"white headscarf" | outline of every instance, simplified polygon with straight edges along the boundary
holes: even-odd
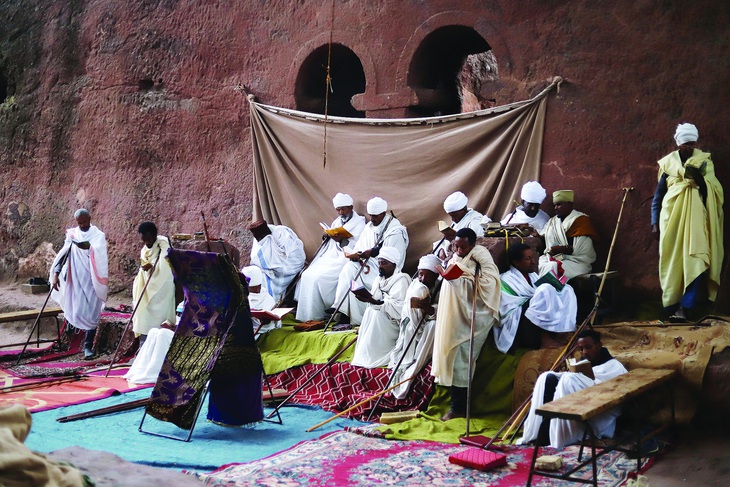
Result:
[[[449,213],[461,210],[468,206],[468,199],[464,193],[457,191],[448,196],[444,202],[443,206],[446,213]]]
[[[335,209],[340,207],[353,206],[354,202],[352,197],[349,194],[337,193],[334,197],[332,201]]]
[[[678,124],[675,133],[674,138],[677,145],[680,146],[688,142],[696,142],[698,139],[698,131],[695,125],[688,123]]]
[[[438,273],[437,267],[441,266],[441,261],[436,255],[432,254],[427,255],[423,256],[419,259],[418,265],[418,269],[428,270],[433,272]]]
[[[536,203],[541,204],[546,197],[546,190],[542,187],[540,183],[536,181],[529,181],[523,185],[521,192],[521,199],[528,203]]]
[[[379,251],[378,257],[386,260],[396,265],[397,266],[400,261],[401,257],[400,251],[396,247],[384,246]]]
[[[249,279],[248,283],[250,287],[255,286],[261,285],[263,282],[263,274],[260,268],[254,265],[250,265],[252,266],[247,266],[242,269],[243,274]]]
[[[374,197],[367,202],[367,211],[369,215],[378,215],[387,211],[388,206],[386,201],[379,197]]]

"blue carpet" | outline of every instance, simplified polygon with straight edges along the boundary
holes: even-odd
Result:
[[[232,428],[216,425],[206,421],[207,401],[204,405],[195,428],[191,441],[187,443],[140,433],[138,429],[143,413],[143,408],[67,423],[57,423],[56,418],[149,397],[150,389],[145,389],[85,404],[32,414],[33,424],[26,444],[32,451],[49,452],[71,446],[76,446],[113,453],[131,462],[180,470],[210,471],[224,464],[257,460],[286,449],[303,440],[315,439],[326,433],[350,426],[365,424],[358,421],[339,418],[310,433],[305,433],[306,429],[333,415],[319,408],[307,406],[288,406],[281,409],[283,425],[263,422],[249,427]],[[148,416],[144,425],[145,431],[153,431],[183,437],[188,433],[171,424],[158,421]],[[271,410],[265,409],[266,415]]]

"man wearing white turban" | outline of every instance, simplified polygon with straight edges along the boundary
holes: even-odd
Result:
[[[283,296],[291,282],[304,266],[305,258],[303,243],[292,229],[283,225],[270,225],[264,220],[258,220],[250,225],[249,229],[254,237],[251,252],[250,263],[260,268],[264,274],[264,280],[263,285],[275,300],[280,300]]]
[[[391,353],[388,368],[393,370],[394,376],[392,382],[396,384],[419,373],[431,360],[433,350],[434,330],[441,280],[437,271],[442,262],[434,254],[429,254],[420,258],[418,265],[418,278],[412,281],[406,293],[400,317],[400,328],[395,347]],[[397,399],[404,399],[408,394],[412,381],[406,381],[391,392]]]
[[[370,368],[380,367],[388,364],[391,352],[395,346],[398,337],[401,312],[408,288],[411,280],[408,274],[401,272],[401,252],[394,247],[383,246],[379,251],[378,260],[379,275],[375,280],[369,293],[351,293],[360,301],[367,305],[360,328],[355,348],[352,365]]]
[[[247,266],[240,270],[248,282],[248,288],[249,292],[248,296],[249,306],[251,310],[260,310],[269,311],[273,310],[276,304],[274,299],[262,285],[264,280],[264,275],[260,268],[256,266]],[[281,321],[279,320],[273,322],[252,317],[252,324],[255,333],[258,329],[259,334],[265,333],[281,326]]]
[[[378,263],[377,259],[379,251],[385,246],[392,247],[398,250],[400,256],[398,264],[399,269],[403,266],[409,241],[407,230],[393,215],[386,215],[388,207],[386,201],[376,196],[367,202],[367,210],[370,221],[365,227],[354,247],[344,247],[345,256],[350,260],[342,269],[339,276],[335,298],[332,305],[336,307],[341,302],[339,323],[361,324],[367,304],[358,300],[349,292],[352,281],[357,280],[358,284],[368,289],[372,286],[376,278]],[[326,312],[334,312],[334,308],[330,308]]]
[[[687,320],[687,312],[706,299],[715,301],[720,283],[721,268],[724,254],[723,243],[723,189],[715,175],[714,165],[710,154],[697,148],[698,130],[693,124],[685,123],[677,126],[674,136],[678,149],[658,161],[659,168],[658,183],[652,204],[651,217],[651,232],[659,242],[659,277],[662,290],[662,301],[667,312],[671,314],[670,320],[679,322]]]
[[[539,232],[543,229],[550,217],[547,213],[541,210],[540,206],[546,197],[546,190],[536,181],[529,181],[522,186],[521,195],[522,204],[503,218],[501,222],[502,225],[522,225],[527,224]]]
[[[466,195],[459,190],[449,195],[445,200],[443,204],[444,210],[450,217],[452,222],[449,226],[441,231],[444,236],[440,241],[434,242],[434,246],[433,254],[437,255],[442,261],[447,259],[451,256],[450,248],[451,244],[455,237],[457,231],[463,228],[470,228],[480,237],[484,235],[484,230],[481,224],[484,217],[486,222],[492,221],[475,210],[468,207],[468,199]]]
[[[295,296],[297,303],[296,319],[301,322],[320,319],[325,315],[325,309],[334,302],[339,275],[342,269],[348,262],[344,255],[344,249],[351,243],[357,242],[366,224],[365,218],[354,211],[352,196],[338,192],[333,199],[333,205],[338,216],[328,228],[332,229],[343,228],[352,236],[347,238],[339,235],[323,235],[323,243],[317,254],[313,258],[312,262],[302,274],[297,286]]]

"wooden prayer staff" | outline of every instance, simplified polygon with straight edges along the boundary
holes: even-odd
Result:
[[[391,391],[399,386],[404,383],[413,379],[417,376],[415,375],[402,381],[397,384],[361,401],[349,408],[343,411],[324,421],[319,423],[312,427],[306,430],[306,432],[310,432],[326,424],[359,407],[364,404],[373,400]]]
[[[279,308],[284,303],[287,298],[295,288],[303,273],[308,267],[315,259],[323,247],[324,247],[331,237],[328,236],[324,239],[323,239],[320,245],[313,255],[309,263],[306,263],[303,267],[288,286],[286,291],[275,305],[274,308]]]
[[[76,376],[71,376],[40,381],[19,384],[12,386],[3,387],[0,391],[0,394],[7,393],[18,392],[61,384],[81,380],[88,378],[86,375],[74,375]]]
[[[108,377],[110,371],[116,360],[123,341],[123,339],[132,323],[133,318],[139,306],[144,295],[161,256],[161,250],[160,250],[152,268],[149,277],[146,281],[141,294],[135,306],[123,331],[119,342],[116,348],[113,356],[104,376],[104,377]]]
[[[475,326],[476,314],[476,309],[478,292],[480,267],[478,262],[475,269],[471,319],[470,324],[469,364],[468,368],[467,391],[466,416],[466,426],[465,437],[469,437],[470,433],[471,393],[472,377],[474,364],[473,363]]]
[[[57,418],[57,422],[63,423],[100,416],[117,412],[121,412],[146,406],[150,400],[150,397],[138,400],[132,401],[116,405],[67,416],[63,417]]]
[[[207,246],[207,252],[211,252],[210,238],[209,235],[207,225],[204,214],[204,213],[201,209],[201,216],[203,225],[204,233],[205,238]]]
[[[288,397],[278,404],[272,412],[267,415],[267,419],[272,418],[279,410],[282,407],[292,399],[300,391],[307,385],[313,381],[316,377],[332,364],[347,350],[357,341],[357,337],[353,338],[347,345],[330,358],[328,362],[321,367],[303,383],[291,393]]]

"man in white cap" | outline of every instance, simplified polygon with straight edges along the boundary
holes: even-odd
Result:
[[[384,246],[379,250],[378,261],[378,276],[375,280],[369,293],[351,293],[361,302],[365,303],[367,307],[362,320],[355,348],[352,365],[370,368],[380,367],[388,364],[391,352],[395,346],[399,333],[399,324],[402,308],[411,279],[408,274],[401,272],[401,252],[394,247]]]
[[[356,280],[358,284],[369,290],[376,278],[378,266],[377,258],[381,247],[388,246],[398,250],[400,258],[397,264],[400,269],[403,265],[409,241],[407,230],[393,215],[386,215],[388,207],[386,201],[379,197],[375,197],[367,202],[367,210],[370,221],[365,227],[353,248],[347,247],[343,249],[346,256],[350,261],[342,269],[339,276],[335,298],[328,312],[332,313],[338,305],[342,303],[338,310],[340,314],[339,323],[361,324],[367,304],[358,300],[349,292],[352,281]]]
[[[333,199],[333,205],[339,216],[330,225],[330,229],[344,228],[351,236],[346,238],[340,235],[323,235],[323,244],[309,266],[304,271],[297,285],[295,297],[297,301],[296,319],[302,322],[321,319],[325,314],[325,309],[331,305],[334,300],[339,276],[342,269],[349,260],[345,258],[343,248],[358,241],[367,221],[353,209],[353,198],[349,194],[338,193]]]
[[[475,210],[468,207],[468,199],[466,195],[459,190],[449,195],[445,200],[443,204],[444,210],[450,217],[452,221],[450,225],[441,231],[444,236],[440,241],[434,242],[434,248],[433,253],[439,257],[442,261],[448,259],[451,254],[450,249],[451,243],[454,239],[457,231],[463,228],[470,228],[480,237],[484,235],[484,231],[481,224],[484,216]],[[485,223],[491,221],[487,216]]]
[[[662,300],[666,311],[671,314],[670,321],[681,322],[687,320],[687,312],[706,299],[715,301],[719,287],[724,252],[723,245],[723,189],[715,175],[711,154],[697,149],[698,131],[694,124],[684,123],[677,126],[674,139],[679,148],[658,161],[659,167],[659,181],[652,204],[651,231],[655,238],[659,240],[659,278],[663,293]]]
[[[247,280],[249,293],[248,296],[249,306],[251,310],[260,310],[269,311],[273,310],[276,304],[274,299],[262,285],[264,280],[264,275],[260,268],[256,266],[246,266],[241,271]],[[252,317],[253,330],[259,334],[265,333],[276,328],[280,328],[281,324],[280,320],[272,322],[268,320],[261,320],[258,318]]]
[[[579,275],[591,272],[593,263],[597,257],[594,248],[594,240],[598,240],[598,235],[587,214],[574,210],[574,192],[570,190],[561,190],[553,192],[553,202],[556,215],[550,218],[540,234],[544,236],[546,248],[545,253],[539,257],[539,276],[551,271],[558,277],[565,275],[568,280]]]
[[[428,254],[420,258],[418,265],[418,278],[413,280],[408,288],[401,312],[400,319],[400,328],[395,347],[391,353],[388,368],[393,370],[394,376],[392,382],[396,384],[419,373],[431,360],[433,350],[434,330],[441,281],[438,271],[441,261],[434,254]],[[408,381],[395,388],[392,392],[397,399],[404,399],[408,394],[412,381]]]
[[[509,213],[502,219],[501,224],[514,226],[527,224],[539,232],[543,229],[550,217],[547,213],[541,210],[540,206],[546,197],[546,190],[536,181],[529,181],[522,186],[521,195],[522,204]]]
[[[87,209],[79,209],[73,214],[78,226],[67,230],[64,245],[56,256],[50,270],[50,281],[53,289],[51,296],[62,308],[66,320],[73,326],[86,332],[84,343],[84,358],[89,359],[94,355],[93,344],[101,313],[107,299],[108,271],[107,243],[104,233],[91,223],[91,216]]]
[[[283,225],[268,224],[265,220],[259,220],[248,226],[254,238],[251,251],[250,263],[260,268],[264,274],[264,280],[263,285],[276,301],[282,299],[289,285],[303,267],[305,262],[305,255],[303,243],[292,229]]]

